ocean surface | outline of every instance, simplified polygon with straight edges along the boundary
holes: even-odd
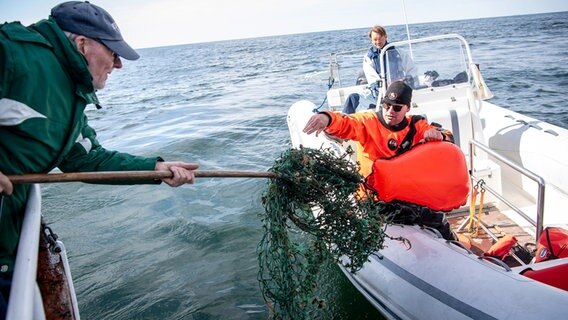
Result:
[[[199,178],[195,184],[176,188],[165,186],[112,186],[75,183],[42,185],[44,218],[66,244],[83,319],[266,319],[269,314],[262,298],[257,279],[258,266],[256,248],[262,236],[260,216],[263,212],[260,198],[268,183],[263,179],[223,178]],[[323,101],[327,87],[326,77],[309,76],[327,70],[328,53],[369,47],[366,28],[141,49],[138,62],[124,61],[124,69],[113,72],[105,89],[98,94],[104,109],[88,109],[87,113],[100,141],[106,148],[147,156],[159,155],[168,160],[198,162],[202,170],[239,170],[266,171],[290,145],[286,117],[289,106],[300,99],[307,99],[318,105]],[[564,128],[568,128],[568,12],[410,25],[411,38],[446,33],[459,33],[469,41],[475,62],[479,63],[487,85],[495,95],[491,102]],[[322,319],[376,319],[381,317],[349,283],[335,265],[322,269],[326,275],[320,291],[330,308],[322,314]],[[390,42],[406,39],[405,26],[387,27]]]

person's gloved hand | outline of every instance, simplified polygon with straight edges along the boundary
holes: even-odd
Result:
[[[378,81],[377,81],[368,85],[367,87],[369,90],[374,99],[377,99],[379,92],[379,86]]]

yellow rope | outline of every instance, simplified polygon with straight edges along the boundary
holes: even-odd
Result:
[[[481,186],[480,197],[480,201],[478,211],[478,216],[476,224],[475,232],[475,236],[477,237],[479,233],[479,227],[481,223],[481,214],[483,210],[484,197],[485,193],[485,189],[482,187]],[[480,183],[482,181],[481,179]]]
[[[472,190],[470,206],[470,211],[468,229],[468,230],[471,235],[473,228],[472,224],[473,222],[475,213],[475,209],[477,194],[478,185],[475,185]]]

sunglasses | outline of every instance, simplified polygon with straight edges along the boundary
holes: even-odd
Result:
[[[383,107],[387,112],[392,106],[393,111],[398,112],[400,112],[404,106],[405,105],[396,105],[384,102]]]

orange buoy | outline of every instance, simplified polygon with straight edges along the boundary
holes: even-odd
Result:
[[[470,187],[470,180],[464,154],[455,144],[448,142],[428,142],[414,147],[405,153],[389,159],[378,159],[373,163],[372,172],[367,178],[366,185],[378,193],[379,200],[387,202],[398,200],[425,206],[433,210],[442,211],[448,211],[460,207],[466,203]]]

